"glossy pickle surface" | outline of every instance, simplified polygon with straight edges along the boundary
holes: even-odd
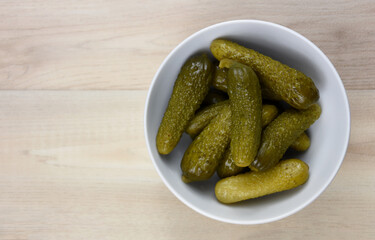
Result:
[[[216,39],[211,44],[210,48],[213,55],[220,61],[223,59],[228,58],[240,62],[249,66],[258,74],[262,87],[267,90],[263,94],[269,98],[276,100],[283,100],[292,106],[297,109],[306,109],[319,99],[319,92],[311,78],[308,77],[301,72],[254,50],[250,49],[228,40],[220,39]]]
[[[232,118],[231,141],[230,145],[233,158],[237,166],[242,167],[249,166],[256,156],[260,143],[262,127],[262,106],[261,91],[259,81],[254,71],[249,67],[239,63],[235,63],[229,68],[228,75],[228,92],[232,114]]]
[[[309,174],[309,168],[307,164],[298,159],[289,159],[282,161],[272,168],[267,171],[261,172],[249,172],[226,178],[218,181],[215,187],[215,193],[216,197],[220,202],[228,204],[259,197],[266,195],[291,189],[303,184],[308,180]]]
[[[226,105],[221,111],[193,141],[185,152],[181,162],[181,168],[183,175],[184,182],[207,180],[214,174],[221,159],[230,141],[231,117],[230,105]]]
[[[199,107],[207,94],[211,83],[212,77],[213,65],[205,53],[188,59],[182,67],[174,85],[173,91],[159,128],[156,139],[156,145],[160,154],[169,154],[175,147],[179,141],[189,122],[193,117],[195,112]]]
[[[281,114],[267,126],[263,132],[260,147],[257,156],[250,166],[251,169],[257,171],[264,171],[276,165],[283,156],[292,143],[320,117],[321,112],[321,108],[318,104],[314,104],[305,110],[301,110],[289,109]]]

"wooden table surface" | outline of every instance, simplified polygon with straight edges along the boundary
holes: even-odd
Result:
[[[105,239],[375,239],[375,61],[375,2],[371,0],[261,1],[174,1],[82,0],[78,1],[42,0],[2,0],[0,4],[0,240]],[[221,223],[198,214],[183,204],[167,189],[154,169],[146,148],[143,129],[143,114],[146,95],[153,76],[161,63],[171,50],[184,39],[198,30],[216,23],[236,19],[259,19],[274,22],[291,28],[305,36],[323,50],[336,67],[345,85],[350,102],[352,125],[350,144],[341,169],[328,189],[315,201],[297,214],[276,222],[253,226],[243,226]]]

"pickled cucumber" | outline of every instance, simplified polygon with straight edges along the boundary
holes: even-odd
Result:
[[[309,174],[309,168],[307,164],[298,159],[288,159],[281,162],[273,168],[263,172],[249,172],[226,178],[218,181],[215,187],[215,195],[218,200],[223,203],[232,203],[255,198],[270,194],[287,190],[294,188],[303,184],[308,180]]]
[[[276,106],[267,104],[263,104],[262,109],[262,128],[266,127],[269,123],[275,119],[278,114],[278,110]]]
[[[294,141],[290,147],[291,148],[297,151],[306,151],[310,146],[310,139],[304,131],[295,141]]]
[[[300,109],[306,109],[319,99],[319,92],[311,78],[308,77],[301,72],[277,61],[267,56],[261,54],[251,49],[249,49],[230,41],[221,39],[217,39],[212,42],[210,48],[212,53],[219,61],[225,58],[229,58],[247,65],[251,67],[256,72],[259,77],[260,82],[262,86],[266,91],[264,95],[275,100],[283,100],[295,108]]]
[[[218,103],[224,101],[228,99],[228,95],[224,92],[213,89],[209,91],[203,102],[204,105],[210,105]]]
[[[227,92],[228,84],[227,75],[228,69],[226,68],[221,68],[218,66],[216,66],[215,73],[212,82],[213,87],[224,92]]]
[[[314,104],[307,109],[298,111],[294,109],[289,109],[281,114],[267,126],[263,132],[261,143],[257,156],[250,166],[251,169],[257,171],[264,171],[276,165],[279,160],[281,159],[288,148],[294,141],[320,117],[321,109],[318,104]]]
[[[223,158],[220,161],[217,169],[217,173],[220,178],[224,178],[236,175],[240,173],[245,171],[248,168],[244,167],[240,167],[236,165],[234,161],[232,156],[230,147],[228,147],[224,154]]]
[[[226,68],[228,69],[232,66],[239,63],[239,62],[229,58],[224,58],[222,59],[221,59],[219,63],[219,67],[224,69]],[[227,82],[229,81],[228,79]],[[228,78],[228,75],[227,76]]]
[[[156,141],[157,148],[160,154],[169,154],[175,147],[180,140],[181,136],[189,122],[193,117],[196,110],[198,109],[208,92],[211,81],[213,72],[213,65],[205,54],[190,58],[183,66],[174,85],[173,91],[157,134]]]
[[[225,106],[229,106],[229,100],[226,100],[209,106],[199,111],[189,123],[186,129],[186,133],[187,133],[193,138],[199,134],[209,123],[212,119],[218,115]]]
[[[193,141],[186,151],[181,162],[181,167],[183,174],[182,178],[184,182],[199,181],[208,179],[213,175],[216,170],[220,160],[222,157],[229,143],[231,124],[231,113],[229,105],[225,105],[221,111],[209,124]]]
[[[215,76],[213,79],[213,84],[212,82],[213,87],[224,92],[227,92],[228,86],[228,81],[227,72],[229,67],[236,61],[229,59],[225,58],[220,61],[220,65],[216,67]],[[262,97],[263,99],[272,100],[282,100],[281,98],[276,96],[273,92],[272,90],[267,89],[267,87],[261,85]]]
[[[229,146],[220,162],[217,171],[219,177],[222,178],[233,176],[238,174],[246,170],[246,168],[237,166],[233,160],[230,147]],[[262,129],[266,126],[277,116],[278,112],[277,108],[273,105],[269,105],[265,104],[262,107]]]
[[[228,105],[230,104],[229,100],[225,100],[225,101],[215,104],[209,106],[197,112],[197,113],[189,123],[186,129],[186,133],[187,133],[193,138],[199,134],[208,124],[214,117],[216,117],[223,107],[223,105]],[[276,106],[272,105],[264,104],[262,107],[262,125],[263,129],[266,126],[277,116],[278,112]]]
[[[225,92],[227,92],[228,84],[227,73],[228,69],[226,68],[224,68],[216,67],[220,70],[216,70],[216,76],[213,78],[212,85],[215,89]],[[261,86],[262,96],[263,99],[272,100],[282,100],[281,98],[277,96],[270,90],[263,86]]]
[[[240,167],[245,167],[250,165],[256,156],[260,142],[262,126],[261,118],[262,106],[261,91],[258,79],[254,71],[249,67],[239,63],[235,63],[229,68],[228,75],[228,91],[232,115],[232,127],[230,148],[231,146],[232,155],[236,165]]]

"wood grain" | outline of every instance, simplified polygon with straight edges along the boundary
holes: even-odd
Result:
[[[317,1],[198,1],[140,1],[112,0],[46,1],[36,0],[16,1],[5,0],[0,2],[0,240],[102,239],[365,239],[374,239],[375,213],[375,179],[373,175],[375,167],[375,80],[375,2],[370,0],[352,1],[347,0]],[[158,67],[171,50],[188,36],[200,29],[215,23],[235,19],[260,19],[275,22],[294,29],[314,42],[330,59],[336,67],[347,89],[351,108],[352,126],[350,144],[342,167],[331,185],[319,198],[301,212],[280,221],[256,226],[240,226],[217,222],[194,212],[174,197],[164,185],[154,169],[146,149],[143,130],[143,112],[148,87]]]
[[[38,0],[16,1],[0,1],[0,50],[0,89],[121,89],[126,90],[131,89],[142,90],[147,89],[155,72],[162,61],[175,46],[188,36],[201,29],[215,23],[237,19],[261,19],[287,26],[307,37],[325,52],[336,67],[348,89],[375,89],[375,83],[372,78],[375,74],[373,64],[375,60],[375,5],[374,1],[351,1],[333,0],[327,4],[324,0],[312,1],[231,1],[231,3],[214,1],[153,1],[147,0],[139,2],[118,0],[104,1],[100,0],[84,1],[42,1]]]
[[[143,135],[142,115],[146,91],[0,91],[0,108],[2,112],[0,120],[0,130],[2,134],[0,156],[1,161],[0,182],[0,239],[187,239],[195,238],[210,239],[215,235],[215,239],[246,239],[256,237],[263,239],[298,238],[302,234],[309,239],[351,239],[369,239],[374,234],[375,210],[372,204],[375,200],[373,169],[375,168],[374,156],[375,134],[374,125],[372,120],[375,116],[375,105],[365,104],[365,100],[375,102],[374,90],[365,91],[353,90],[348,93],[351,101],[353,126],[362,126],[353,128],[351,135],[351,142],[345,161],[333,183],[318,199],[301,212],[278,222],[257,226],[238,226],[220,223],[197,214],[177,200],[166,188],[154,169],[146,150]]]

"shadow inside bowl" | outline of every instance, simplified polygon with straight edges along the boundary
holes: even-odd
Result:
[[[192,182],[187,184],[190,190],[202,196],[207,195],[205,196],[210,196],[214,195],[215,184],[220,180],[217,176],[216,173],[215,175],[210,178],[210,179],[203,181],[196,182]]]

